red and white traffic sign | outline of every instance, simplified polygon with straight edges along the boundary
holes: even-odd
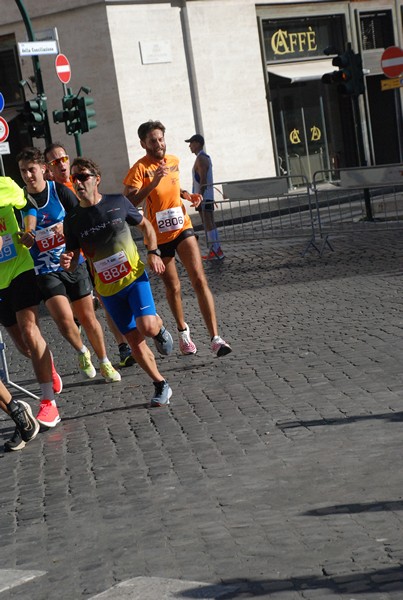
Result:
[[[399,77],[403,72],[403,50],[399,47],[395,46],[391,46],[386,49],[383,53],[381,59],[381,66],[384,73],[388,78],[392,78]]]
[[[4,118],[0,116],[0,143],[1,143],[7,140],[9,133],[9,128],[8,124]]]
[[[70,64],[67,58],[64,54],[58,54],[55,61],[55,66],[57,75],[60,81],[64,84],[70,83],[71,75],[71,69]]]

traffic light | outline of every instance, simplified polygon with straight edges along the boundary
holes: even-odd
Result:
[[[351,44],[348,44],[347,50],[332,59],[332,65],[337,66],[339,70],[324,74],[322,77],[322,82],[328,84],[336,84],[338,93],[345,96],[357,96],[364,93],[365,89],[363,72],[362,67],[362,59],[360,54],[355,54],[351,48]]]
[[[24,103],[23,113],[25,121],[27,122],[31,137],[45,137],[45,128],[47,105],[45,95],[38,95],[36,98],[29,100]]]
[[[71,135],[75,133],[80,133],[79,111],[76,102],[77,98],[72,94],[66,94],[62,99],[62,103],[63,109],[53,111],[53,119],[55,123],[65,123],[65,129],[67,134]]]
[[[67,135],[72,135],[75,133],[81,133],[80,129],[79,112],[76,102],[77,100],[76,96],[70,94],[63,97],[63,107],[65,115],[65,126]]]
[[[95,110],[87,108],[94,103],[94,99],[90,97],[79,97],[70,93],[62,98],[63,110],[53,111],[53,119],[55,123],[65,123],[66,133],[69,135],[85,133],[96,127],[97,125],[96,121],[91,119],[95,114]]]
[[[88,132],[92,129],[97,127],[96,121],[91,119],[95,114],[95,109],[89,109],[88,106],[91,106],[94,102],[94,98],[86,96],[81,97],[77,98],[77,102],[79,113],[80,128],[82,133]]]

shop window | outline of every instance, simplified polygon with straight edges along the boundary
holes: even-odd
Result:
[[[394,45],[393,21],[392,16],[392,11],[388,10],[387,11],[365,12],[360,13],[361,46],[363,51],[386,48]]]

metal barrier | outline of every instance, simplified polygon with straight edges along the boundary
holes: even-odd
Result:
[[[317,221],[318,233],[322,239],[327,239],[328,235],[337,231],[352,232],[360,231],[375,232],[381,229],[399,229],[403,227],[403,165],[386,165],[377,167],[363,167],[339,170],[339,172],[319,171],[314,174],[312,188],[315,198],[314,202]],[[323,172],[328,181],[334,180],[326,184],[319,183],[318,179],[323,180]]]
[[[310,187],[307,179],[303,176],[297,176],[301,184],[298,188],[290,189],[289,182],[289,177],[280,177],[230,182],[214,182],[214,188],[223,198],[215,201],[215,221],[221,242],[263,238],[308,238],[302,256],[311,247],[320,252],[316,239],[315,223],[316,218],[312,205]],[[205,237],[207,246],[211,245]]]
[[[348,232],[403,228],[403,165],[394,164],[375,167],[362,167],[346,169],[315,171],[312,185],[304,175],[297,175],[226,182],[214,182],[213,187],[222,198],[215,200],[214,220],[218,231],[220,242],[236,242],[251,239],[308,238],[302,256],[312,247],[322,256],[326,247],[333,251],[329,238],[329,234],[341,231]],[[204,231],[203,225],[193,217],[195,231]],[[205,232],[206,247],[211,250],[215,242],[209,241]],[[141,239],[139,233],[134,233],[135,240]]]
[[[5,342],[4,344],[2,334],[0,330],[0,378],[7,384],[12,387],[37,400],[39,400],[38,396],[26,389],[11,381],[9,377],[9,373],[5,351],[6,347]]]

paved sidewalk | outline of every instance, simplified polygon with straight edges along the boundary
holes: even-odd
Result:
[[[304,241],[258,241],[246,244],[226,244],[226,260],[206,267],[216,300],[222,335],[233,345],[234,353],[222,359],[214,358],[190,287],[182,280],[187,319],[200,352],[187,358],[177,354],[157,361],[174,391],[170,409],[149,409],[150,383],[136,366],[123,370],[121,384],[105,384],[99,375],[92,381],[80,380],[73,351],[60,336],[44,311],[41,323],[66,386],[59,404],[62,422],[17,453],[0,453],[1,519],[0,600],[72,600],[96,598],[131,600],[214,598],[289,600],[401,600],[403,596],[403,471],[401,467],[403,431],[403,245],[400,234],[386,233],[375,235],[331,238],[335,253],[326,250],[321,259],[314,251],[301,258]],[[7,353],[11,379],[32,390],[37,390],[29,363],[9,345]],[[152,278],[158,309],[170,330],[174,327],[159,280]],[[9,420],[0,420],[0,445],[13,432]],[[108,331],[109,356],[118,357]]]

